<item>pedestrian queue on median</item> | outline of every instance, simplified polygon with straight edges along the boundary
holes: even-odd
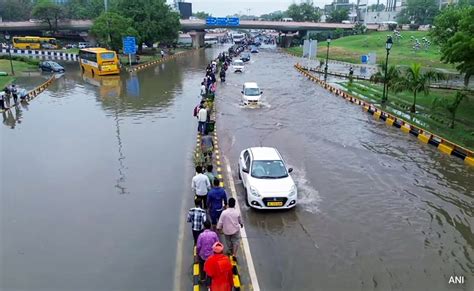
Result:
[[[213,154],[217,145],[212,134],[215,130],[215,124],[214,101],[217,89],[217,74],[220,78],[221,83],[225,82],[226,71],[232,61],[231,54],[224,52],[206,66],[204,78],[200,85],[199,103],[195,107],[193,113],[197,120],[197,139],[198,143],[194,157],[195,174],[191,182],[191,186],[193,193],[194,205],[187,214],[187,221],[190,225],[195,247],[195,264],[199,264],[199,283],[212,291],[223,291],[238,290],[241,286],[234,286],[233,262],[237,262],[237,252],[240,241],[240,229],[243,225],[239,211],[235,208],[236,200],[228,197],[222,180],[222,176],[214,171],[216,169],[221,170]]]

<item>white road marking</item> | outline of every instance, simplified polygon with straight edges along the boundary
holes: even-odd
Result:
[[[244,224],[244,228],[241,228],[241,237],[243,246],[243,250],[245,255],[248,269],[251,281],[252,287],[254,291],[260,291],[260,289],[255,269],[253,261],[251,254],[248,240]],[[227,186],[231,189],[232,197],[238,201],[237,197],[237,193],[234,185],[234,181],[231,168],[228,160],[226,156],[222,156],[225,160],[228,174],[229,185]],[[237,202],[235,207],[240,213],[240,206]]]

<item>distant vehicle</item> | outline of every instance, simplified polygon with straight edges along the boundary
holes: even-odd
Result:
[[[275,148],[267,147],[252,147],[241,152],[238,163],[238,175],[241,180],[246,193],[246,204],[254,208],[263,209],[288,209],[294,207],[297,202],[297,189],[295,184],[290,175],[292,168],[288,168],[280,154]]]
[[[248,82],[244,83],[242,91],[241,90],[242,96],[242,101],[245,105],[252,104],[257,104],[260,100],[263,93],[258,86],[259,85],[255,82]]]
[[[216,36],[205,36],[205,44],[217,44],[218,42],[218,37]]]
[[[340,23],[345,24],[351,24],[351,21],[347,20],[344,20]]]
[[[25,49],[29,50],[30,49],[34,50],[39,49],[56,49],[59,47],[55,38],[45,37],[28,36],[20,37],[16,36],[12,38],[12,40],[13,48],[18,49]]]
[[[55,72],[60,73],[65,72],[65,71],[64,67],[63,67],[57,63],[52,61],[42,61],[44,62],[40,62],[39,66],[42,71],[49,72]]]
[[[90,44],[87,42],[79,42],[77,47],[80,49],[82,49],[90,47]]]
[[[282,21],[285,22],[293,22],[293,19],[291,18],[282,18]]]
[[[251,53],[259,53],[258,48],[256,46],[252,46],[251,49]]]
[[[200,20],[198,18],[194,16],[190,16],[189,19],[190,20]]]
[[[244,54],[242,54],[241,59],[243,62],[249,62],[251,58],[250,54],[246,53]]]
[[[245,40],[245,34],[234,33],[236,34],[232,34],[232,38],[235,44],[240,44],[244,42]]]
[[[82,72],[91,72],[92,76],[97,75],[105,75],[118,74],[120,73],[119,62],[116,52],[102,48],[86,48],[79,51],[79,63],[81,67]]]
[[[235,73],[236,72],[240,72],[240,73],[244,72],[244,62],[241,60],[234,60],[232,66],[232,67]]]

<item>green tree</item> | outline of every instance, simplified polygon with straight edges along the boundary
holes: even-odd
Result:
[[[388,101],[388,93],[390,92],[389,89],[390,88],[396,84],[400,79],[401,74],[399,69],[395,66],[391,64],[388,68],[387,73],[387,88],[386,86],[387,99]],[[378,71],[370,77],[370,81],[376,83],[384,83],[385,79],[385,69],[386,65],[384,64],[378,66]]]
[[[433,71],[429,71],[423,72],[422,69],[421,64],[417,63],[413,63],[404,73],[393,85],[394,90],[397,92],[405,91],[407,90],[412,92],[414,97],[412,105],[410,111],[414,113],[416,110],[416,103],[417,93],[422,93],[425,95],[429,94],[431,82],[440,80],[444,79],[444,75],[438,72]]]
[[[411,23],[412,20],[416,24],[423,25],[432,24],[435,16],[439,11],[438,2],[435,0],[407,0],[405,8],[399,13],[398,17],[399,23]]]
[[[205,18],[210,17],[213,16],[209,13],[203,11],[199,11],[194,13],[193,12],[193,16],[198,18],[199,19],[207,19]]]
[[[94,23],[91,29],[91,33],[98,38],[99,43],[106,44],[107,47],[118,52],[122,46],[122,38],[125,36],[138,36],[138,32],[132,28],[132,20],[124,17],[116,13],[112,12],[103,12],[99,17],[95,19]]]
[[[54,3],[50,0],[39,0],[33,8],[32,15],[33,17],[42,21],[48,24],[50,31],[57,31],[58,21],[64,17],[64,11],[63,7],[59,5]]]
[[[298,4],[293,3],[289,6],[287,12],[286,10],[286,15],[291,18],[295,21],[305,21],[318,22],[320,19],[321,15],[319,11],[319,8],[314,6],[314,4],[312,0],[306,0]]]
[[[0,17],[5,21],[20,21],[29,20],[30,14],[32,7],[32,0],[0,0]]]
[[[474,58],[472,57],[474,54],[474,27],[472,19],[474,19],[474,6],[459,6],[455,7],[449,7],[442,12],[435,20],[436,27],[431,34],[433,38],[441,47],[441,60],[447,63],[455,64],[457,69],[461,72],[465,74],[464,81],[466,87],[469,82],[470,78],[474,73]]]
[[[94,19],[98,17],[105,9],[103,0],[69,0],[65,5],[66,17],[70,19]],[[112,0],[108,2],[113,2]]]
[[[349,11],[348,9],[334,9],[329,15],[327,19],[327,22],[334,23],[340,23],[344,20],[346,20],[348,19]]]
[[[128,0],[118,0],[117,7],[117,12],[122,15],[125,15],[133,20],[132,26],[138,33],[140,41],[139,46],[140,51],[143,43],[151,47],[155,42],[174,43],[178,36],[178,32],[180,28],[179,13],[172,11],[169,5],[167,5],[165,0],[136,0],[132,1]]]
[[[464,91],[457,91],[452,102],[450,102],[445,98],[439,98],[437,97],[433,102],[433,107],[434,109],[439,108],[443,108],[447,110],[449,112],[450,116],[450,123],[449,127],[454,129],[456,114],[459,107],[459,106],[463,100],[463,99],[467,97],[467,93]]]

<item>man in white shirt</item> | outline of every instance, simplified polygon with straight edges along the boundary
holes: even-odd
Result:
[[[203,136],[205,133],[207,117],[207,111],[204,106],[201,106],[200,110],[198,112],[198,130]]]
[[[206,87],[204,82],[201,82],[201,86],[200,91],[201,96],[207,95],[206,94]]]
[[[211,187],[209,180],[207,176],[203,174],[203,170],[201,166],[196,166],[196,174],[192,179],[192,189],[196,196],[195,198],[197,198],[201,199],[203,206],[202,208],[205,209],[207,208],[207,194],[209,190]]]

